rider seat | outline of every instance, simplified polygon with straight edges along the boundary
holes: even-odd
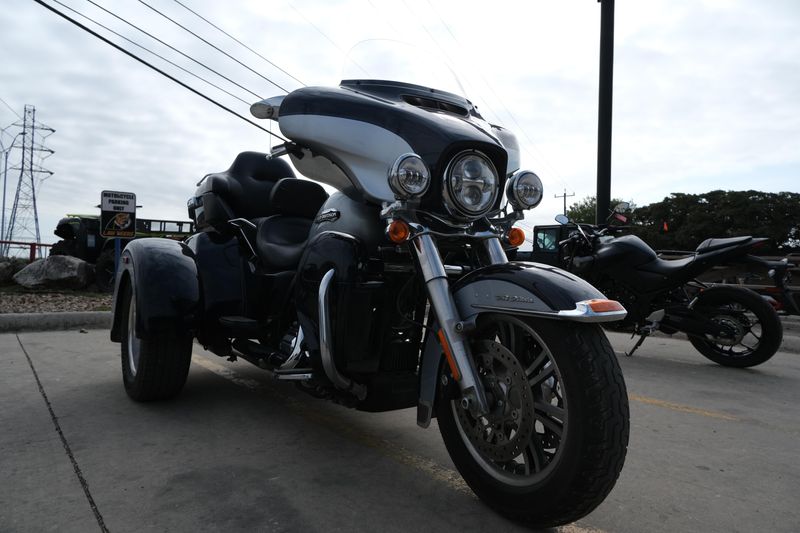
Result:
[[[276,183],[285,178],[294,178],[294,173],[290,165],[282,159],[269,159],[267,154],[256,152],[243,152],[238,155],[229,169],[223,172],[210,174],[206,176],[195,194],[199,201],[195,201],[196,208],[190,207],[190,217],[195,218],[199,230],[209,226],[223,232],[229,231],[228,221],[237,218],[252,220],[272,215],[276,212],[268,200]]]
[[[268,271],[275,272],[294,270],[298,264],[317,213],[329,196],[320,185],[312,181],[292,178],[286,178],[277,182],[272,190],[269,204],[276,214],[259,220],[256,239],[256,250],[260,259]]]
[[[753,239],[751,236],[740,236],[742,237],[722,238],[709,238],[700,243],[696,249],[697,254],[702,254],[724,248],[743,244]]]

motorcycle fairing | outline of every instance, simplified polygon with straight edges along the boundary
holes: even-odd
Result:
[[[421,156],[436,177],[441,175],[447,162],[457,149],[478,148],[489,156],[503,179],[507,172],[508,155],[499,134],[479,117],[467,100],[450,94],[413,85],[394,82],[357,80],[337,88],[307,87],[292,92],[281,101],[279,124],[283,134],[305,148],[302,158],[293,155],[292,160],[300,172],[347,192],[353,187],[372,202],[379,203],[395,199],[387,183],[388,166],[404,153],[413,152]],[[319,171],[320,163],[308,157],[306,152],[331,160],[339,170],[332,175]],[[342,174],[347,178],[349,187],[341,182]]]

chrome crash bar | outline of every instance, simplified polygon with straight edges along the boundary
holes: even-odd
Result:
[[[360,400],[364,400],[367,395],[366,387],[353,381],[339,373],[333,360],[331,344],[332,340],[329,303],[328,295],[330,286],[335,274],[335,269],[329,269],[321,280],[318,294],[320,350],[323,368],[328,379],[339,389],[353,393]]]

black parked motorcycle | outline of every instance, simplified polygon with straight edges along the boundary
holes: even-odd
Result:
[[[767,239],[747,236],[704,240],[688,258],[665,260],[636,235],[621,235],[626,227],[610,224],[604,227],[577,223],[569,238],[560,243],[567,268],[590,282],[605,294],[623,303],[628,312],[625,319],[607,327],[634,332],[640,337],[628,355],[632,355],[646,337],[656,331],[672,334],[679,332],[687,334],[689,341],[702,355],[723,366],[749,367],[761,364],[771,358],[781,345],[783,332],[779,316],[767,300],[752,290],[742,287],[704,284],[694,278],[716,266],[747,259],[749,251]],[[621,211],[627,207],[621,203],[612,215],[618,220],[626,221]],[[562,224],[571,223],[565,216],[560,215],[555,219]]]
[[[131,399],[145,401],[174,397],[182,388],[189,368],[193,338],[216,356],[249,361],[281,380],[293,381],[303,390],[368,412],[417,407],[417,424],[427,428],[434,416],[455,465],[476,494],[499,513],[532,526],[548,527],[576,520],[594,509],[612,489],[625,459],[629,425],[626,389],[615,355],[598,323],[624,318],[625,310],[582,279],[556,268],[508,261],[505,249],[520,236],[489,219],[516,220],[542,200],[542,184],[534,173],[519,170],[519,152],[512,133],[484,121],[467,98],[430,88],[393,81],[345,80],[338,88],[308,87],[253,105],[254,116],[276,120],[287,141],[268,154],[242,152],[227,171],[206,176],[189,202],[189,212],[200,232],[183,243],[158,238],[132,241],[124,251],[115,290],[112,340],[120,342],[124,385]],[[338,189],[330,196],[316,182],[296,178],[283,155],[304,175]],[[501,210],[504,186],[512,207],[510,213]]]

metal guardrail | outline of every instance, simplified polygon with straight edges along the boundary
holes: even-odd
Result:
[[[0,249],[5,252],[3,255],[10,257],[9,250],[11,246],[22,248],[29,248],[29,262],[32,262],[36,260],[37,250],[41,251],[41,249],[50,247],[53,245],[33,242],[24,242],[18,241],[0,240]]]

